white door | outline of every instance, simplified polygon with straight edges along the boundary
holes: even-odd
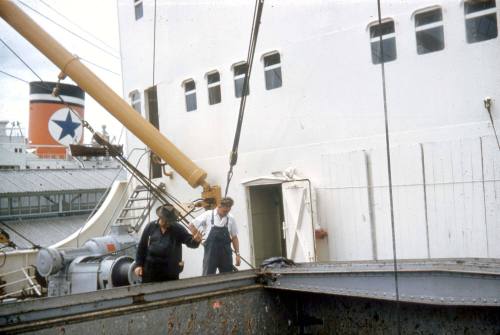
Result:
[[[291,259],[296,262],[314,262],[316,258],[312,207],[310,182],[306,180],[286,182],[282,183],[283,203],[284,215],[283,230],[286,242],[287,258]]]

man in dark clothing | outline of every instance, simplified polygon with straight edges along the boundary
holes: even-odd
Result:
[[[143,283],[173,280],[179,279],[179,274],[182,270],[183,265],[182,260],[182,243],[191,248],[197,248],[201,241],[202,237],[199,233],[192,236],[177,222],[178,218],[173,207],[168,205],[157,207],[158,220],[150,222],[144,229],[137,249],[135,274],[142,277]]]

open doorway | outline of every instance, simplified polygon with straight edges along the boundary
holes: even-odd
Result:
[[[258,266],[266,259],[277,256],[286,256],[286,246],[282,226],[284,219],[283,202],[281,184],[275,184],[271,185],[267,185],[249,186],[249,192],[250,200],[254,258],[255,265]]]

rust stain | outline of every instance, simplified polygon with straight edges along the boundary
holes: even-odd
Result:
[[[167,320],[167,333],[170,334],[176,334],[175,327],[176,323],[178,323],[176,317],[176,315],[177,313],[175,308],[173,308]]]
[[[225,318],[222,322],[222,327],[223,333],[221,334],[227,334],[227,321]]]
[[[186,332],[187,334],[191,334],[194,328],[196,320],[196,315],[192,313],[188,321]]]
[[[145,302],[144,295],[145,294],[139,294],[137,295],[136,295],[132,297],[133,301],[133,304],[140,304]]]
[[[220,309],[222,306],[222,302],[218,300],[214,301],[212,304],[212,308],[215,309]]]
[[[246,327],[247,332],[248,334],[252,334],[253,333],[252,330],[252,324],[253,318],[249,317],[251,318],[247,318]]]

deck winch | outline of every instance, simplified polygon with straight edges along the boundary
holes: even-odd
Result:
[[[37,270],[41,276],[47,278],[48,288],[48,296],[56,296],[95,291],[99,289],[103,289],[133,284],[139,281],[133,272],[135,251],[136,252],[137,237],[128,233],[128,226],[122,225],[116,225],[111,228],[110,235],[90,239],[79,248],[63,250],[52,248],[42,248],[38,254],[36,264]]]

